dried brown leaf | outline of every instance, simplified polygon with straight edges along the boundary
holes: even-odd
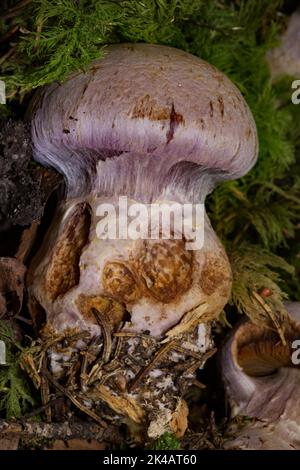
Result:
[[[12,313],[16,315],[20,312],[23,302],[24,282],[24,278],[26,270],[25,266],[15,258],[3,257],[0,260],[0,318],[8,313]]]
[[[145,414],[143,410],[137,402],[129,395],[125,395],[119,396],[115,394],[106,386],[102,385],[96,387],[98,396],[102,400],[114,411],[118,414],[127,416],[135,422],[140,423],[143,421]]]

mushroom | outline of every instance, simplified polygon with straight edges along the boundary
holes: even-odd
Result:
[[[285,345],[277,333],[266,327],[256,325],[248,321],[243,321],[234,329],[223,348],[221,355],[222,374],[233,416],[241,415],[253,418],[252,422],[247,421],[243,427],[232,426],[228,433],[225,448],[254,449],[276,449],[287,450],[300,449],[300,416],[299,412],[300,398],[299,392],[300,376],[298,355],[300,335],[300,302],[287,302],[286,306],[291,318],[285,332]]]
[[[137,202],[150,206],[155,204],[164,211],[169,203],[194,204],[204,203],[205,198],[218,182],[237,178],[247,173],[255,163],[258,149],[256,127],[251,113],[238,89],[217,69],[202,60],[182,51],[164,46],[137,44],[108,46],[104,59],[94,62],[87,72],[74,73],[64,84],[53,83],[37,94],[31,106],[32,135],[35,159],[44,165],[54,167],[65,176],[67,191],[66,200],[61,203],[41,247],[30,267],[28,281],[31,311],[35,321],[40,311],[46,312],[47,321],[58,331],[73,327],[88,331],[94,337],[103,333],[103,316],[112,333],[121,330],[131,334],[146,333],[158,343],[186,335],[180,340],[196,353],[205,354],[213,347],[210,337],[210,322],[217,318],[229,298],[231,286],[231,272],[227,256],[206,215],[203,223],[204,243],[200,250],[188,250],[184,239],[178,239],[175,235],[170,239],[105,239],[97,237],[97,208],[104,203],[117,204],[120,196],[127,196],[130,207]],[[160,380],[160,389],[167,390],[169,382],[174,397],[182,394],[172,377],[172,365],[167,374],[155,369],[146,377]],[[128,341],[131,357],[137,347],[132,336]],[[168,422],[174,422],[169,411],[164,414]],[[94,309],[101,315],[96,321]],[[135,388],[135,398],[138,394],[140,385]],[[55,371],[55,359],[51,363]]]

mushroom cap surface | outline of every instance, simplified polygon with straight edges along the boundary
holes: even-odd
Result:
[[[144,194],[144,199],[152,200],[172,181],[186,193],[188,184],[190,193],[187,199],[198,199],[191,189],[194,183],[198,184],[204,172],[209,173],[209,181],[205,183],[204,193],[208,193],[219,180],[237,178],[247,173],[256,161],[258,149],[256,126],[250,110],[238,89],[224,74],[211,65],[197,57],[177,49],[165,46],[144,44],[121,44],[107,47],[105,57],[93,63],[88,71],[75,73],[63,84],[54,83],[37,93],[31,108],[32,130],[35,159],[46,165],[53,166],[65,175],[70,193],[75,196],[90,190],[89,183],[100,192],[114,192],[117,177],[120,191],[136,188],[130,195],[137,197]]]

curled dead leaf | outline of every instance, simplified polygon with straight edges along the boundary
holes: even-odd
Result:
[[[187,419],[189,410],[188,409],[187,403],[183,399],[179,399],[177,406],[172,416],[172,418],[170,424],[171,431],[179,438],[183,436],[188,426],[188,421]]]

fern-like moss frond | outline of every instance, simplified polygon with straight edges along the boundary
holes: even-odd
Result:
[[[258,245],[254,245],[243,243],[239,247],[232,250],[229,254],[233,273],[233,285],[231,303],[235,305],[239,313],[245,314],[253,321],[257,323],[261,323],[275,328],[274,317],[280,326],[284,323],[287,313],[284,307],[283,302],[287,297],[285,293],[280,286],[283,282],[282,274],[292,276],[295,269],[282,258],[269,252]],[[257,301],[257,295],[263,292],[267,292],[267,295],[263,295],[263,300],[269,307],[271,311],[271,316],[269,310],[262,307],[262,303]]]
[[[22,371],[19,364],[20,356],[22,348],[14,338],[13,332],[7,321],[1,320],[0,323],[0,340],[4,342],[6,346],[6,365],[0,365],[0,412],[4,412],[6,419],[15,418],[20,418],[28,409],[30,407],[34,405],[34,399],[31,393],[29,385],[26,377]]]

